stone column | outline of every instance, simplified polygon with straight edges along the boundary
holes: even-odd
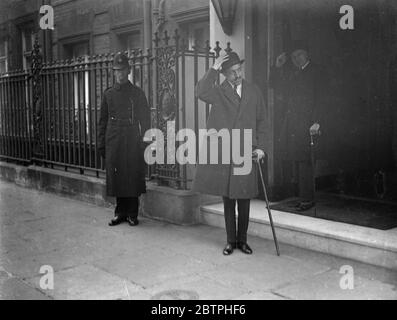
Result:
[[[151,0],[143,0],[143,4],[144,24],[144,50],[151,49],[152,47],[152,5]]]

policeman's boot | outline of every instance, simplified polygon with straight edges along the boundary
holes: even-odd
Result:
[[[113,217],[109,223],[109,226],[115,226],[120,224],[125,221],[126,221],[126,218],[120,215],[115,215],[114,218]]]
[[[138,218],[136,218],[138,217],[128,216],[126,220],[129,224],[131,226],[137,226],[139,223]]]

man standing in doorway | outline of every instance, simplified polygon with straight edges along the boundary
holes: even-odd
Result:
[[[243,79],[242,65],[244,61],[234,52],[217,58],[212,66],[198,83],[196,88],[198,97],[203,101],[212,105],[207,124],[207,130],[212,129],[215,133],[225,129],[229,134],[232,149],[244,150],[244,146],[240,135],[239,141],[233,139],[231,130],[236,129],[241,133],[246,129],[252,129],[252,137],[253,155],[259,158],[264,157],[264,151],[266,109],[262,95],[259,89]],[[249,220],[250,200],[258,195],[258,181],[256,168],[254,165],[247,175],[235,175],[233,169],[237,167],[232,161],[224,164],[220,160],[219,150],[223,150],[224,139],[215,141],[218,145],[218,164],[198,164],[193,187],[194,191],[223,197],[225,222],[227,235],[227,244],[223,251],[224,256],[232,254],[234,249],[239,248],[244,254],[251,254],[252,250],[247,243],[247,233]],[[220,86],[215,84],[220,70],[226,78]],[[238,223],[236,228],[236,202],[238,211]]]
[[[314,169],[311,156],[311,139],[320,134],[320,126],[324,99],[323,82],[324,73],[321,72],[319,67],[310,60],[308,52],[305,45],[300,41],[296,41],[290,56],[292,64],[287,65],[288,56],[285,52],[277,57],[275,67],[271,70],[269,84],[274,88],[281,90],[284,98],[284,109],[282,113],[282,122],[279,141],[280,144],[284,182],[287,186],[291,185],[298,189],[297,191],[300,201],[297,206],[298,211],[308,210],[314,206]]]
[[[141,89],[131,83],[128,78],[130,68],[128,57],[120,52],[114,56],[113,67],[115,82],[113,86],[105,90],[102,101],[98,129],[98,151],[105,160],[106,168],[106,188],[108,196],[116,197],[116,205],[114,218],[110,221],[109,225],[114,226],[126,221],[132,226],[138,226],[139,196],[146,192],[145,177],[145,165],[143,156],[144,150],[143,136],[150,126],[150,112],[145,94]]]

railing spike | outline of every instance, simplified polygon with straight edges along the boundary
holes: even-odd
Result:
[[[216,54],[216,58],[218,58],[220,54],[219,54],[222,49],[219,45],[219,41],[216,41],[216,45],[214,49],[214,50]]]
[[[225,50],[226,53],[228,54],[233,51],[230,46],[230,42],[227,42],[227,48]]]

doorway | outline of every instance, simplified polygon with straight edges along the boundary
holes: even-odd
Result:
[[[261,87],[268,102],[271,125],[271,139],[269,143],[271,152],[272,200],[277,201],[288,199],[294,196],[294,189],[287,185],[283,165],[283,140],[281,139],[288,95],[283,89],[273,88],[269,82],[269,75],[274,67],[276,57],[285,51],[289,57],[294,45],[298,42],[303,43],[309,54],[310,61],[322,67],[324,71],[325,98],[322,106],[323,132],[316,142],[315,155],[315,171],[316,197],[333,196],[393,205],[397,204],[397,128],[397,96],[394,92],[397,85],[397,26],[394,18],[397,12],[397,6],[391,2],[381,1],[364,1],[354,0],[349,3],[354,10],[354,30],[341,30],[339,23],[341,16],[339,10],[345,1],[279,0],[269,0],[264,3],[260,1],[256,2],[253,15],[254,33],[254,65],[256,70],[267,70],[264,72],[254,71],[254,80]]]

